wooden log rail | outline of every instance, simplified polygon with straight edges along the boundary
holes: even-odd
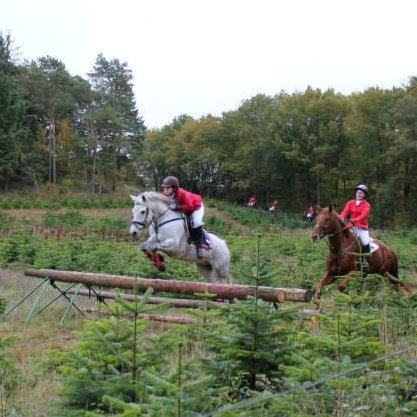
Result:
[[[183,316],[170,316],[155,314],[138,314],[138,317],[147,319],[154,322],[168,323],[183,324],[190,324],[197,323],[198,319],[193,317]],[[109,316],[113,315],[112,313],[99,311],[98,309],[87,308],[83,310],[88,313],[98,314],[99,315]],[[131,316],[135,313],[130,313]]]
[[[229,304],[218,302],[190,299],[179,299],[164,297],[148,297],[146,302],[149,304],[166,304],[173,307],[180,308],[196,308],[203,309],[207,306],[207,309],[224,308],[230,308],[232,304]],[[87,290],[69,290],[66,294],[77,294],[81,296],[87,296],[91,298],[115,299],[120,297],[129,301],[141,301],[145,298],[141,295],[136,296],[132,294],[119,293],[115,293],[107,291],[100,291],[94,292]]]
[[[255,290],[253,286],[233,284],[223,284],[174,280],[148,279],[137,277],[133,277],[122,275],[114,275],[98,273],[91,273],[45,269],[38,270],[26,270],[24,275],[34,277],[43,278],[48,277],[53,280],[64,282],[78,283],[82,283],[87,286],[94,286],[125,289],[133,290],[135,288],[142,290],[149,288],[153,288],[156,292],[167,292],[181,294],[186,294],[207,293],[216,295],[219,299],[244,299],[255,294]],[[300,302],[307,302],[310,298],[307,290],[294,288],[278,288],[262,286],[258,286],[258,298],[268,301],[281,303],[285,301]]]

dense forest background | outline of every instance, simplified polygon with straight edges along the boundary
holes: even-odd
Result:
[[[36,190],[46,183],[60,184],[71,189],[84,189],[97,193],[117,190],[121,184],[133,184],[141,187],[158,188],[164,176],[170,174],[177,175],[184,186],[209,196],[241,203],[251,194],[255,194],[263,206],[278,198],[283,208],[289,211],[301,211],[310,203],[335,203],[340,207],[347,198],[353,195],[353,187],[360,181],[370,186],[375,225],[417,224],[417,77],[411,77],[406,85],[388,90],[375,87],[348,95],[311,88],[291,94],[282,91],[273,97],[260,94],[242,102],[238,109],[225,112],[219,117],[207,115],[197,120],[187,115],[179,115],[169,125],[148,131],[136,105],[132,88],[133,76],[126,63],[99,55],[87,79],[69,74],[63,62],[48,56],[29,62],[18,59],[9,34],[0,34],[0,188],[7,191],[27,185]]]

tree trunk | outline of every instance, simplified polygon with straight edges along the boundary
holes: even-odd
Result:
[[[62,271],[46,269],[25,271],[25,275],[41,278],[48,277],[53,280],[76,283],[82,283],[87,286],[97,286],[111,288],[134,289],[135,287],[143,290],[148,288],[152,288],[156,291],[184,294],[208,293],[213,294],[222,299],[244,299],[255,294],[255,288],[250,286],[225,284],[179,281],[181,280],[168,280],[137,278],[126,276],[66,271]],[[257,290],[258,297],[266,301],[275,302],[293,301],[298,302],[307,302],[309,299],[309,294],[307,290],[294,288],[278,288],[259,286]]]

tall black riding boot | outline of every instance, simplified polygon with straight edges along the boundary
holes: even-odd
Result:
[[[368,258],[370,251],[370,246],[369,244],[367,245],[363,245],[362,248],[362,270],[364,273],[368,273],[369,271],[369,262],[367,258]]]
[[[198,226],[200,227],[194,228],[193,227],[192,232],[191,234],[194,242],[196,246],[196,254],[198,259],[202,259],[203,258],[202,247],[203,237],[203,233],[202,226]]]

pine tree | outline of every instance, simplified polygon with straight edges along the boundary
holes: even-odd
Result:
[[[283,366],[292,363],[290,359],[291,345],[291,324],[294,318],[295,309],[274,309],[272,305],[256,298],[257,285],[263,280],[268,280],[270,276],[264,267],[265,262],[262,257],[260,249],[261,235],[258,234],[256,263],[252,270],[252,278],[255,283],[255,297],[233,303],[232,307],[225,317],[226,325],[220,332],[207,335],[209,346],[213,353],[212,359],[208,360],[208,365],[218,376],[218,384],[230,387],[234,396],[239,397],[248,395],[249,390],[279,389],[282,384],[284,375],[282,371]]]
[[[10,400],[14,392],[19,387],[20,372],[10,359],[8,351],[16,340],[10,337],[0,339],[0,416],[6,416],[10,415],[11,402]]]
[[[7,188],[12,181],[29,179],[32,176],[31,163],[25,164],[26,157],[30,157],[30,150],[29,146],[31,136],[29,127],[27,114],[28,110],[28,102],[24,99],[19,80],[19,67],[13,62],[12,51],[12,45],[10,34],[4,36],[0,31],[0,162],[0,186]]]
[[[122,167],[135,160],[141,154],[145,127],[142,119],[138,114],[134,97],[132,80],[133,76],[126,63],[121,63],[118,59],[108,60],[100,53],[96,60],[93,71],[89,75],[94,89],[97,93],[97,99],[90,112],[90,117],[97,141],[94,153],[98,157],[101,172],[110,178],[112,190],[116,189],[116,183],[121,174]],[[137,172],[130,173],[137,176]]]
[[[334,314],[329,313],[319,316],[319,326],[312,329],[307,327],[297,333],[293,347],[294,365],[285,367],[287,388],[295,392],[284,396],[275,398],[270,405],[270,415],[286,417],[305,417],[319,415],[354,416],[384,415],[388,416],[407,415],[402,413],[408,408],[411,413],[415,406],[410,401],[416,386],[410,387],[410,376],[416,374],[417,368],[400,356],[382,359],[389,352],[380,337],[380,331],[382,320],[378,310],[372,306],[372,297],[366,295],[337,295],[336,300],[336,309]]]
[[[147,334],[149,324],[147,319],[138,319],[137,315],[146,311],[145,300],[151,294],[150,290],[145,296],[143,301],[136,303],[129,303],[129,309],[133,309],[136,315],[134,322],[124,320],[119,316],[127,309],[120,304],[116,306],[115,312],[116,316],[100,322],[88,323],[85,331],[80,334],[80,341],[76,347],[69,352],[58,354],[58,358],[61,363],[60,370],[63,376],[64,386],[62,394],[65,400],[63,405],[75,415],[83,410],[107,412],[107,407],[113,400],[119,404],[140,403],[147,401],[148,391],[143,375],[144,370],[157,371],[167,364],[173,343],[171,332],[159,334]]]

